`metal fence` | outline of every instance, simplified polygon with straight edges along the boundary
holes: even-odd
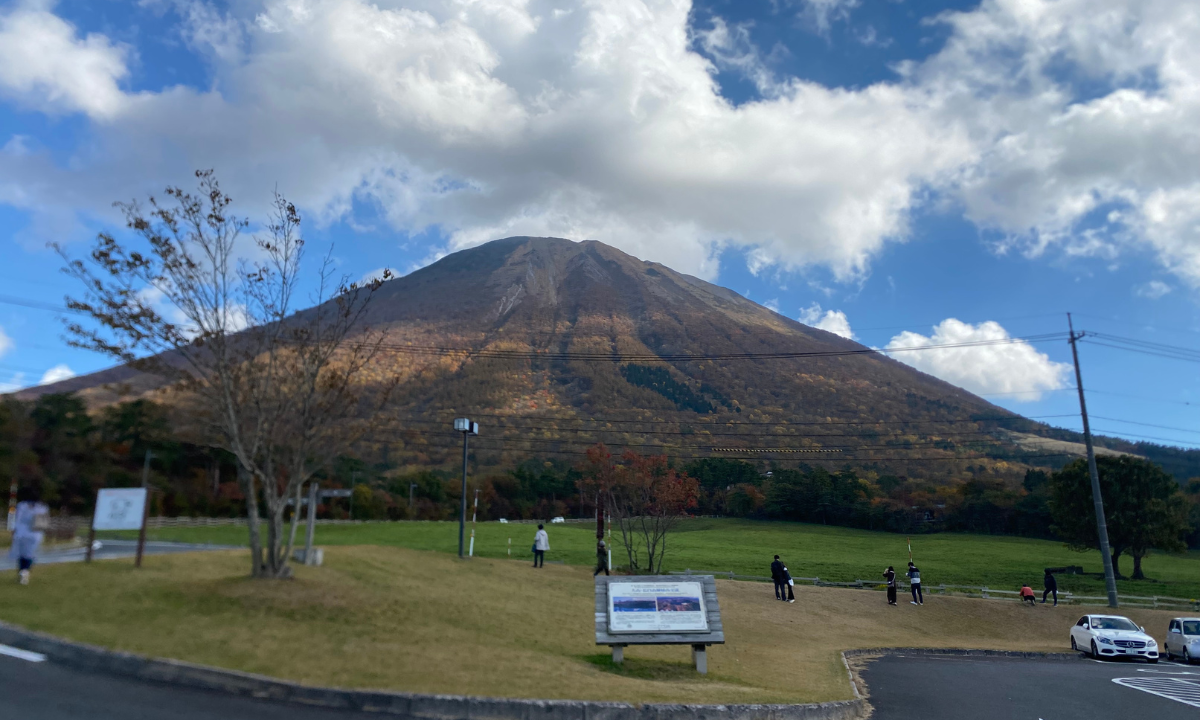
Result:
[[[1019,591],[998,589],[985,586],[972,586],[945,584],[928,585],[922,584],[923,594],[970,597],[986,599],[998,599],[1021,600]],[[1200,599],[1190,599],[1161,596],[1145,596],[1119,595],[1122,607],[1139,607],[1159,609],[1177,609],[1200,610]],[[840,582],[825,580],[815,577],[793,577],[793,581],[820,587],[836,587],[872,590],[886,590],[886,585],[882,582],[857,580],[850,582]],[[682,571],[669,571],[670,575],[711,575],[732,580],[771,582],[772,577],[740,574],[731,571],[715,571],[686,569]],[[1059,604],[1096,605],[1107,605],[1108,600],[1106,596],[1077,595],[1068,591],[1059,591],[1058,597]],[[908,584],[897,581],[897,590],[908,590]]]

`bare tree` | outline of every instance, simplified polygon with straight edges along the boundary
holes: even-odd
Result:
[[[617,464],[603,443],[587,450],[586,459],[580,468],[583,478],[577,483],[582,495],[595,494],[603,504],[618,529],[628,560],[628,566],[632,572],[661,573],[666,553],[668,534],[697,502],[699,485],[695,479],[670,467],[665,456],[643,456],[628,450]]]
[[[231,200],[221,189],[212,171],[197,171],[197,195],[169,186],[165,203],[150,197],[148,209],[136,202],[117,204],[141,249],[101,232],[86,260],[72,259],[58,246],[67,264],[64,270],[84,283],[83,298],[68,298],[68,306],[92,317],[94,325],[67,324],[70,344],[94,350],[168,380],[173,403],[204,438],[237,457],[239,480],[246,497],[253,576],[273,578],[289,577],[297,511],[285,539],[284,520],[289,498],[298,510],[302,487],[323,464],[362,437],[394,385],[370,380],[370,370],[384,336],[365,327],[365,314],[375,292],[390,273],[364,286],[335,279],[329,255],[310,280],[312,308],[296,312],[305,279],[301,272],[305,244],[300,235],[300,218],[294,206],[276,192],[271,216],[249,243],[243,238],[251,224],[230,212]],[[260,511],[266,515],[266,539],[260,531]],[[253,253],[255,260],[240,259],[241,252]]]

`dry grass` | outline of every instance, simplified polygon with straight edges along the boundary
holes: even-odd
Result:
[[[300,568],[294,582],[254,582],[242,577],[246,563],[242,552],[149,557],[140,572],[127,561],[38,567],[30,587],[17,587],[8,573],[0,574],[0,619],[78,640],[135,652],[221,666],[322,685],[497,696],[676,702],[810,702],[849,698],[851,692],[838,651],[854,647],[923,646],[1066,650],[1067,630],[1081,612],[1077,609],[1021,606],[1014,602],[935,597],[923,607],[887,607],[881,592],[800,587],[793,606],[773,601],[770,585],[717,581],[729,642],[710,651],[710,675],[702,679],[691,670],[686,647],[629,648],[624,668],[613,668],[606,647],[595,647],[592,629],[592,580],[584,568],[551,565],[536,571],[523,562],[479,559],[464,561],[439,553],[380,547],[328,547],[325,568]],[[1169,612],[1131,611],[1127,614],[1161,637]]]

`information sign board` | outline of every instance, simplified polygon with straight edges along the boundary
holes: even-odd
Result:
[[[97,498],[93,526],[93,530],[137,530],[142,528],[148,491],[144,488],[99,489]]]
[[[608,632],[613,633],[664,633],[708,632],[709,628],[702,584],[698,582],[614,582],[608,584],[609,615]]]

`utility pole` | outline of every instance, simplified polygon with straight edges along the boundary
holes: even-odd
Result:
[[[148,481],[152,451],[146,450],[142,476],[142,486],[145,491],[145,497],[143,507],[143,517],[139,534],[135,563],[135,567],[141,567],[144,551],[146,536],[146,528],[150,501]],[[90,545],[87,553],[91,552]]]
[[[470,538],[470,543],[467,555],[473,557],[473,549],[475,541],[476,519],[477,515],[479,490],[477,487],[474,494],[474,504],[472,516],[472,526]]]
[[[414,504],[415,500],[415,489],[418,483],[410,482],[410,494],[408,508],[410,519],[415,519],[415,514]]]
[[[467,418],[455,418],[454,423],[454,429],[463,433],[463,464],[461,496],[458,554],[460,558],[464,557],[465,517],[467,502],[468,441],[469,435],[478,435],[478,423],[471,421]]]
[[[1100,550],[1102,555],[1109,606],[1113,608],[1119,607],[1115,576],[1109,544],[1104,508],[1087,411],[1076,342],[1084,337],[1085,333],[1076,334],[1073,329],[1073,324],[1070,313],[1068,313],[1069,341],[1071,345],[1085,441],[1088,467],[1092,489]]]

